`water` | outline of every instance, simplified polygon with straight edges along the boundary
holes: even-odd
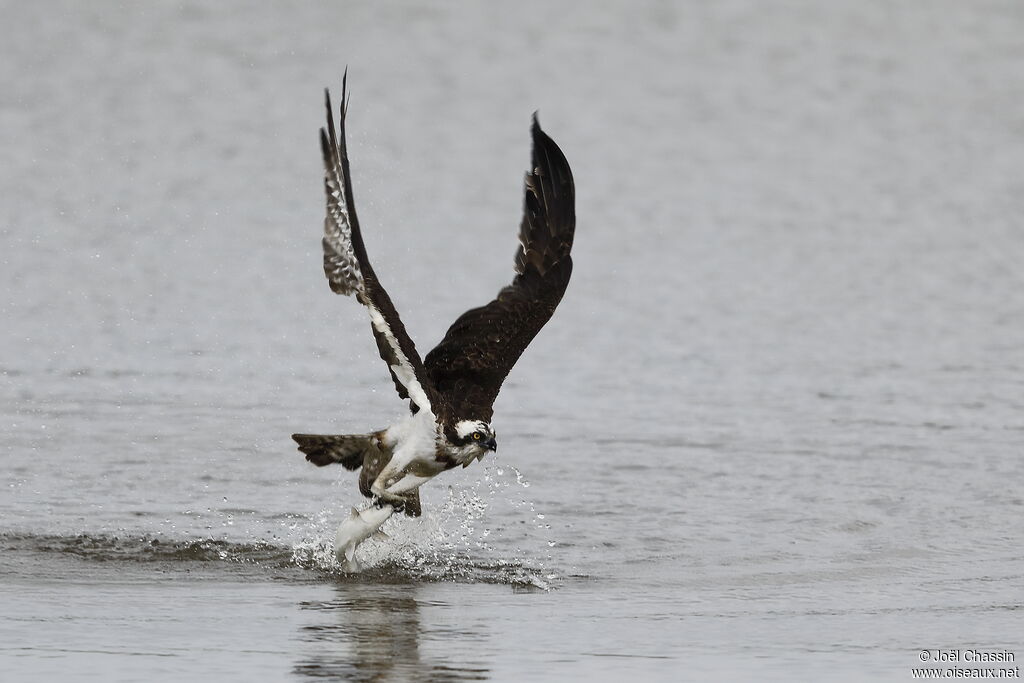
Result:
[[[734,2],[711,3],[313,4],[267,7],[228,3],[19,3],[2,7],[0,138],[2,142],[0,406],[4,483],[0,497],[0,665],[7,680],[519,680],[908,680],[922,648],[1008,650],[1021,657],[1024,344],[1022,97],[1024,15],[1014,2]],[[557,314],[516,367],[496,404],[497,457],[430,482],[424,519],[389,523],[392,540],[360,547],[365,574],[344,575],[329,560],[334,527],[358,497],[350,474],[307,466],[288,434],[378,429],[401,412],[359,306],[329,293],[320,268],[321,182],[317,144],[322,86],[338,87],[346,63],[353,91],[350,124],[356,199],[374,264],[424,353],[460,312],[487,299],[510,278],[533,109],[572,162],[579,196],[574,279]]]

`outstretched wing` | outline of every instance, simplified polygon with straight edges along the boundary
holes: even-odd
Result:
[[[412,400],[414,412],[419,409],[435,410],[436,392],[429,382],[422,362],[392,302],[376,276],[366,254],[354,205],[347,153],[345,123],[347,103],[347,72],[343,84],[339,128],[336,136],[335,126],[329,92],[325,91],[327,115],[327,129],[321,128],[320,137],[325,169],[326,212],[323,243],[325,272],[332,291],[347,295],[354,294],[369,310],[373,331],[381,357],[387,364],[399,395]]]
[[[535,114],[532,129],[532,168],[525,178],[524,214],[520,230],[520,244],[514,259],[516,275],[511,284],[500,291],[496,299],[485,306],[466,311],[448,330],[444,338],[426,357],[424,363],[432,385],[461,418],[491,419],[493,403],[505,378],[528,345],[552,315],[564,293],[571,275],[572,263],[570,253],[575,229],[574,185],[570,167],[558,146],[541,130]]]

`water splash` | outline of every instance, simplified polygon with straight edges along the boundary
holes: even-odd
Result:
[[[530,484],[517,468],[506,465],[486,464],[479,478],[462,486],[448,485],[443,503],[428,508],[419,519],[395,515],[381,528],[389,537],[384,540],[369,539],[356,549],[356,560],[366,578],[405,578],[410,580],[488,582],[551,589],[559,575],[550,569],[552,541],[546,540],[543,560],[524,548],[530,539],[523,536],[521,527],[526,517],[532,520],[534,529],[550,528],[523,492]],[[339,576],[347,574],[335,559],[333,548],[334,529],[341,519],[340,511],[328,508],[320,511],[311,522],[306,535],[293,545],[293,561],[299,566],[327,571]],[[501,517],[512,524],[501,525],[491,509],[500,505],[506,508]]]

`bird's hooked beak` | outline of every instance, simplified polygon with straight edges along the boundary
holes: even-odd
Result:
[[[482,446],[487,450],[480,451],[476,457],[476,461],[482,461],[483,457],[485,456],[487,451],[495,452],[497,448],[496,440],[492,437],[486,441],[482,442]],[[472,462],[472,459],[469,461]]]

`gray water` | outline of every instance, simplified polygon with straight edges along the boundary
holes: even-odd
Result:
[[[732,2],[474,3],[6,3],[0,6],[0,272],[0,433],[4,484],[0,492],[0,676],[5,680],[657,680],[909,680],[923,649],[1009,651],[1022,658],[1024,370],[1024,9],[1016,2]],[[516,367],[496,403],[497,456],[425,486],[423,519],[388,522],[391,540],[362,545],[363,574],[344,574],[329,557],[334,527],[359,497],[351,474],[308,466],[289,439],[291,432],[350,432],[382,427],[402,412],[359,305],[329,292],[321,270],[322,183],[317,138],[324,85],[337,89],[347,64],[352,94],[349,122],[356,199],[371,258],[424,354],[462,310],[486,302],[511,276],[533,110],[570,159],[578,188],[574,278],[557,313]]]

